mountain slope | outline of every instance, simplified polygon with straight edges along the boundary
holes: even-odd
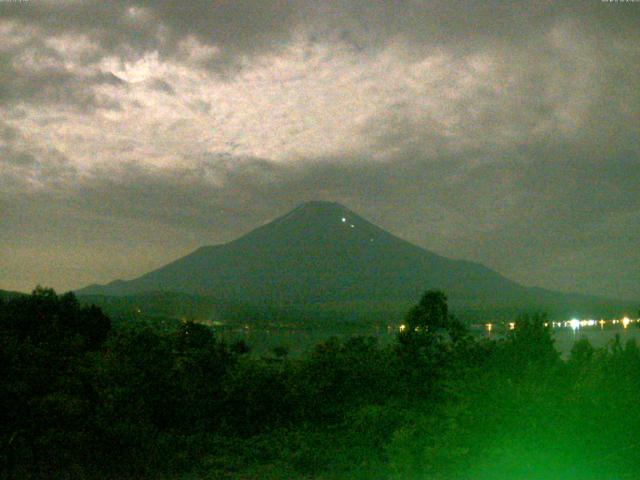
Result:
[[[595,298],[579,295],[567,295],[540,289],[526,288],[477,263],[448,259],[409,243],[370,223],[340,204],[327,202],[309,202],[227,244],[203,247],[163,267],[130,281],[116,281],[104,286],[94,285],[78,291],[79,294],[106,295],[125,295],[156,291],[168,291],[211,296],[224,300],[273,305],[363,302],[414,302],[426,288],[438,288],[447,292],[453,304],[488,307],[537,305],[542,308],[550,304],[596,302]]]
[[[451,260],[422,249],[396,237],[368,222],[345,207],[335,203],[310,202],[228,244],[203,247],[178,260],[129,282],[117,281],[103,287],[91,286],[78,293],[119,295],[161,290],[214,295],[227,298],[232,297],[251,298],[279,302],[343,301],[362,298],[401,297],[414,297],[428,286],[438,286],[452,292],[483,294],[508,291],[522,291],[521,287],[483,266],[469,262]]]

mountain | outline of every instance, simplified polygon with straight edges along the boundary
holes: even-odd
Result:
[[[575,294],[567,294],[523,286],[478,263],[446,258],[407,242],[374,225],[338,203],[314,201],[309,202],[229,243],[202,247],[184,257],[130,281],[117,280],[106,285],[93,285],[77,291],[81,295],[100,295],[119,296],[153,292],[177,292],[216,298],[225,302],[236,301],[248,304],[279,306],[349,308],[399,305],[402,309],[415,302],[426,288],[439,288],[447,293],[452,304],[464,308],[479,309],[536,307],[549,310],[557,307],[586,311],[610,305],[610,300]]]

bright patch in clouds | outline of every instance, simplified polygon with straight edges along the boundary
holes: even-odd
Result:
[[[148,52],[133,61],[109,55],[91,66],[80,67],[74,60],[83,50],[66,47],[75,42],[68,36],[51,40],[57,51],[68,55],[63,64],[57,58],[30,56],[23,68],[33,71],[58,68],[71,73],[113,75],[113,81],[92,85],[92,92],[101,103],[91,111],[61,114],[59,105],[27,110],[29,119],[20,119],[20,125],[30,124],[30,139],[38,144],[52,146],[67,155],[82,171],[91,166],[136,162],[156,166],[195,166],[208,156],[225,155],[263,158],[278,162],[299,162],[318,157],[360,156],[390,160],[408,148],[419,148],[423,155],[436,156],[443,147],[456,154],[491,139],[492,144],[509,147],[533,135],[548,135],[557,128],[566,112],[552,118],[514,112],[514,91],[522,80],[514,74],[502,78],[495,58],[485,53],[456,58],[452,53],[438,52],[411,61],[398,44],[366,55],[346,45],[311,42],[303,37],[286,49],[260,58],[229,78],[190,63],[177,63],[175,58],[162,59],[158,51]],[[199,51],[194,42],[196,57],[216,54]],[[95,50],[89,42],[86,49]]]

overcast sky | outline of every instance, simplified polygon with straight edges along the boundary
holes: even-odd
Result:
[[[336,200],[392,233],[442,255],[478,261],[523,284],[640,300],[640,3],[566,0],[513,2],[343,1],[122,1],[0,1],[0,288],[27,291],[39,283],[62,291],[120,278],[130,279],[204,245],[226,242],[310,199]]]

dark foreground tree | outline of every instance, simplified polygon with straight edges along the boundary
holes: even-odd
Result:
[[[322,478],[327,479],[511,479],[526,478],[635,479],[640,468],[640,457],[634,455],[640,424],[636,406],[640,393],[640,351],[633,340],[624,345],[619,338],[606,348],[595,349],[585,342],[577,344],[567,362],[560,360],[543,316],[521,317],[506,338],[471,337],[450,314],[444,293],[429,290],[407,316],[405,332],[391,345],[366,337],[328,339],[303,355],[252,355],[244,343],[228,344],[206,325],[186,321],[171,330],[150,322],[119,323],[110,331],[108,320],[99,310],[80,306],[73,295],[58,296],[48,289],[39,289],[32,295],[0,303],[0,478],[133,479],[199,478],[254,479]]]
[[[550,367],[557,363],[559,359],[559,352],[555,349],[552,329],[551,328],[545,314],[538,313],[534,315],[524,314],[518,317],[515,322],[516,328],[509,331],[507,339],[508,348],[511,355],[511,367],[520,370],[531,366],[540,367]]]
[[[110,321],[97,307],[82,307],[72,293],[58,296],[53,290],[37,287],[30,296],[20,295],[0,304],[0,442],[4,470],[8,473],[27,466],[33,473],[59,469],[66,465],[71,455],[81,456],[87,449],[83,447],[90,440],[87,427],[92,408],[92,393],[84,374],[91,359],[106,340],[111,327]]]
[[[405,328],[402,333],[401,338],[409,338],[419,336],[441,337],[443,336],[455,342],[461,339],[467,332],[463,324],[459,321],[449,312],[447,298],[446,294],[439,290],[431,290],[425,291],[418,304],[411,308],[405,319]]]

